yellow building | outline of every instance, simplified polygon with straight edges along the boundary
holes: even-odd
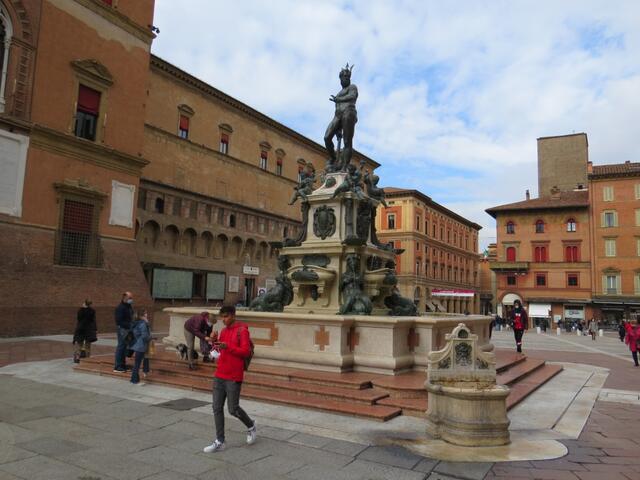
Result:
[[[300,224],[300,202],[288,205],[302,169],[321,170],[328,155],[324,147],[160,58],[152,55],[151,59],[145,123],[144,156],[150,163],[144,168],[137,211],[138,252],[157,307],[167,302],[206,303],[248,303],[264,289],[268,289],[275,281],[276,270],[275,251],[271,244],[287,237],[295,238]],[[355,151],[353,162],[364,161],[370,171],[379,164]]]
[[[376,226],[381,243],[393,242],[394,248],[405,250],[396,260],[398,286],[403,296],[414,299],[420,311],[433,311],[463,313],[478,313],[480,308],[478,266],[480,257],[478,253],[478,232],[482,227],[447,209],[419,191],[395,188],[385,188],[387,207],[379,206],[376,218]]]

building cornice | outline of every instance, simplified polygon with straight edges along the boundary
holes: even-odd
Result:
[[[53,153],[90,163],[101,167],[134,175],[140,176],[143,168],[149,161],[96,143],[54,130],[45,126],[34,124],[31,131],[30,142],[30,147],[44,150]]]
[[[434,201],[432,198],[417,190],[409,189],[405,189],[393,191],[389,191],[385,189],[385,199],[411,197],[415,197],[424,202],[427,206],[464,224],[478,231],[482,229],[482,226],[465,218]]]
[[[155,36],[150,30],[134,22],[129,18],[121,13],[116,9],[98,0],[74,0],[79,4],[90,10],[96,14],[104,18],[130,34],[141,40],[150,46]]]
[[[152,54],[150,62],[150,67],[157,72],[161,73],[173,79],[178,80],[194,89],[200,93],[220,101],[262,123],[288,136],[293,138],[325,158],[328,154],[324,147],[294,130],[280,123],[240,101],[217,89],[170,63]],[[358,151],[354,151],[354,161],[364,160],[372,166],[372,168],[378,168],[380,164]]]

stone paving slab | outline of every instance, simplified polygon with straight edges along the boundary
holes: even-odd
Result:
[[[50,437],[44,437],[18,444],[15,446],[41,455],[52,457],[61,456],[80,451],[87,450],[89,447],[75,442],[63,439]]]
[[[7,444],[0,444],[0,464],[9,463],[28,458],[37,455],[35,452],[22,448],[18,446]]]
[[[492,467],[493,463],[475,462],[440,462],[433,468],[436,473],[472,480],[482,480]]]
[[[417,465],[423,458],[423,457],[416,455],[401,447],[393,445],[391,446],[373,446],[369,447],[357,455],[358,459],[406,469],[411,469]]]
[[[115,454],[99,449],[92,449],[60,457],[60,460],[80,468],[93,471],[101,475],[106,475],[121,480],[136,480],[167,470],[164,466],[143,462],[124,454]],[[69,477],[64,480],[68,480],[76,477]]]
[[[383,479],[406,480],[422,480],[426,477],[424,473],[415,471],[363,460],[356,459],[345,467],[343,469],[344,472],[355,475],[358,475],[366,479]]]

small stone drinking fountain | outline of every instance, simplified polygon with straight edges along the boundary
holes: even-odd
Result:
[[[427,431],[430,435],[455,445],[468,446],[496,446],[511,443],[508,428],[510,423],[506,411],[506,399],[509,393],[508,387],[496,384],[495,353],[482,351],[477,346],[478,336],[473,333],[461,322],[451,333],[445,336],[446,346],[441,350],[429,353],[428,366],[428,376],[425,386],[428,392]]]

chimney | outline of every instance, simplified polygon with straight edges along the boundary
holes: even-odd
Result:
[[[592,161],[588,161],[587,164],[587,173],[589,174],[593,173],[593,163]]]
[[[526,198],[526,200],[530,200],[530,193],[528,189],[527,189],[525,194]]]

